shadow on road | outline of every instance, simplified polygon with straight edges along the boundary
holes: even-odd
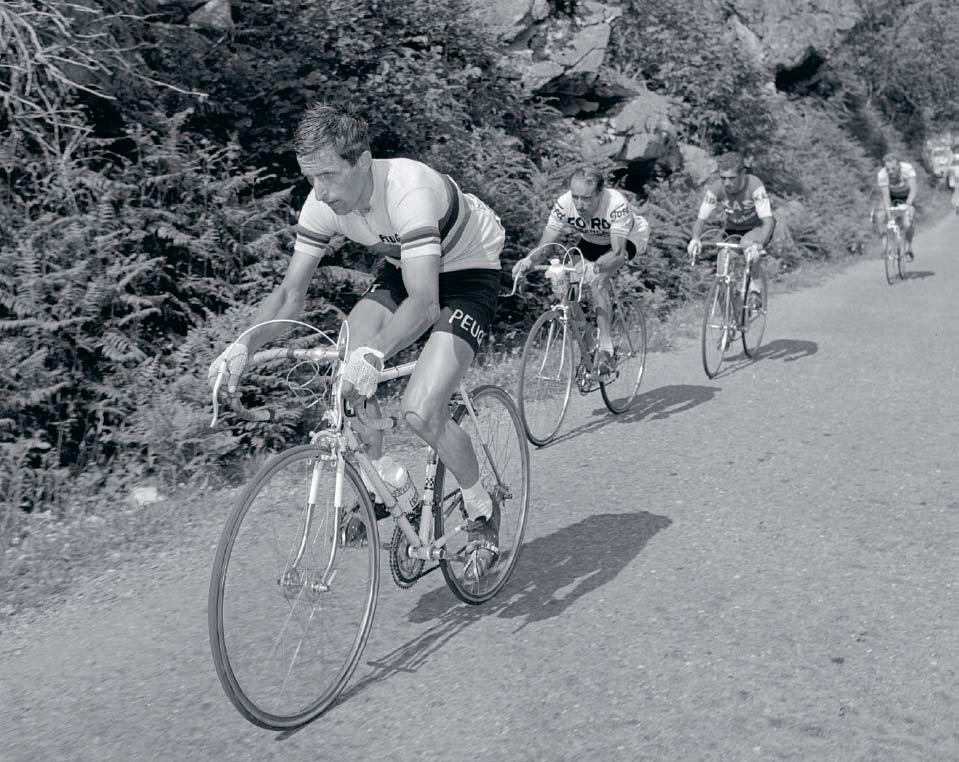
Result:
[[[642,550],[650,539],[673,522],[668,518],[643,511],[634,513],[593,515],[575,524],[524,544],[521,557],[508,585],[492,601],[480,606],[470,606],[460,603],[445,586],[436,588],[422,596],[409,616],[410,622],[429,625],[427,629],[389,653],[366,662],[374,671],[344,692],[339,703],[349,700],[373,684],[386,680],[398,672],[414,672],[453,638],[477,621],[490,617],[517,620],[517,632],[530,624],[560,616],[576,601],[614,579]]]
[[[604,405],[592,410],[593,419],[560,435],[542,450],[579,436],[593,432],[611,423],[632,423],[647,419],[654,420],[666,419],[676,414],[683,413],[711,400],[720,389],[719,387],[680,384],[660,387],[638,395],[627,412],[619,415],[612,415]]]
[[[935,276],[935,271],[919,270],[913,271],[907,270],[904,275],[904,280],[923,279]]]
[[[774,360],[780,360],[784,362],[792,362],[816,354],[818,350],[818,344],[812,341],[801,340],[777,339],[761,347],[758,359],[765,361]]]

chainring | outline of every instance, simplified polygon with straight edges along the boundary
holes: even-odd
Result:
[[[408,539],[399,526],[395,525],[389,548],[389,557],[391,574],[396,585],[402,589],[407,589],[417,582],[422,575],[426,560],[411,557],[408,553],[410,545]],[[422,506],[418,506],[406,516],[415,531],[419,530]]]

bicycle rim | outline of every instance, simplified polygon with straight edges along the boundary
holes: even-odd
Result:
[[[260,727],[277,730],[298,727],[320,715],[335,701],[355,669],[371,630],[379,581],[378,547],[375,517],[366,491],[352,465],[345,464],[342,504],[352,519],[350,539],[341,535],[347,521],[336,522],[333,502],[336,462],[325,448],[304,444],[277,455],[266,464],[239,499],[225,527],[216,554],[210,588],[208,612],[211,647],[218,676],[229,699],[244,717]],[[366,543],[355,536],[365,530]]]
[[[702,332],[702,360],[705,373],[711,379],[718,374],[724,355],[729,343],[728,334],[729,323],[727,306],[728,294],[727,285],[716,279],[711,287],[707,297]]]
[[[559,430],[568,408],[573,383],[575,363],[574,346],[564,316],[556,310],[550,310],[539,317],[533,326],[525,343],[522,356],[517,400],[525,432],[531,443],[542,446],[550,442]]]
[[[759,279],[760,290],[758,292],[748,290],[749,285],[747,282],[747,295],[744,305],[742,318],[743,318],[742,340],[744,351],[747,357],[754,358],[758,355],[761,345],[766,322],[768,295],[767,280],[765,274],[760,274]]]
[[[890,236],[886,235],[883,238],[883,251],[885,266],[885,272],[887,283],[892,286],[896,276],[896,268],[894,260],[896,255],[894,246],[895,245]]]
[[[901,240],[899,240],[897,248],[896,262],[897,268],[897,274],[900,279],[905,279],[906,264],[905,249],[905,243]]]
[[[615,375],[610,381],[601,383],[601,394],[608,409],[615,414],[620,414],[629,409],[639,389],[645,368],[646,350],[646,328],[642,305],[638,302],[626,302],[620,306],[611,324],[614,353]]]
[[[526,525],[529,504],[530,466],[529,450],[518,410],[509,395],[499,387],[484,384],[471,392],[471,402],[478,418],[476,427],[462,404],[458,406],[453,417],[470,436],[479,461],[480,481],[500,504],[499,559],[478,582],[469,581],[464,574],[466,558],[464,551],[468,539],[465,531],[454,536],[446,547],[448,556],[439,562],[448,587],[457,597],[469,604],[480,604],[494,597],[507,582],[518,560]],[[436,472],[434,515],[436,536],[441,536],[449,529],[465,520],[462,497],[455,479],[440,461]]]

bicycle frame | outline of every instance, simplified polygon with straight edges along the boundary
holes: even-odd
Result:
[[[314,467],[303,528],[296,556],[283,575],[282,585],[285,589],[299,579],[298,567],[304,556],[314,519],[314,511],[320,500],[318,488],[322,463],[335,460],[336,466],[333,507],[333,536],[338,538],[344,513],[343,488],[345,480],[346,463],[349,459],[369,481],[408,541],[410,558],[434,561],[446,559],[444,547],[458,533],[467,527],[464,519],[438,539],[433,537],[433,508],[442,505],[437,503],[434,488],[438,459],[436,451],[429,446],[419,528],[415,529],[366,453],[367,445],[360,440],[350,421],[354,417],[370,429],[383,430],[393,428],[397,422],[391,417],[376,419],[367,417],[363,411],[366,406],[350,409],[342,396],[342,362],[345,358],[347,342],[342,334],[335,348],[303,349],[279,348],[258,352],[252,359],[253,365],[280,358],[316,363],[337,362],[331,406],[323,415],[326,426],[315,431],[310,438],[311,444],[324,447],[330,451],[329,457],[322,457]],[[341,544],[333,541],[323,574],[310,584],[310,593],[328,592],[335,574],[336,560]],[[230,405],[236,413],[247,420],[268,420],[276,415],[269,409],[246,410],[234,397]],[[411,362],[381,370],[378,383],[411,375],[417,363]],[[465,382],[461,380],[458,391],[459,399],[464,406],[475,430],[479,433],[475,412]],[[478,437],[498,484],[502,489],[502,479],[482,437]],[[214,423],[217,416],[216,402],[221,381],[219,377],[214,388]]]

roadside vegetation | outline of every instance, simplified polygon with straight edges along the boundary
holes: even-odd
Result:
[[[251,306],[275,284],[288,255],[295,212],[306,191],[289,148],[290,133],[305,104],[317,99],[351,103],[373,118],[375,153],[416,157],[454,176],[501,213],[509,234],[504,259],[509,266],[537,240],[549,205],[562,189],[567,158],[577,152],[556,110],[526,93],[480,25],[460,23],[470,9],[466,0],[426,0],[233,2],[238,32],[228,37],[174,24],[178,10],[149,0],[99,0],[69,6],[52,0],[9,0],[0,7],[0,49],[17,65],[0,71],[0,308],[0,595],[19,600],[13,591],[40,568],[67,579],[72,558],[144,530],[142,516],[127,501],[132,486],[151,484],[162,493],[234,483],[251,457],[303,436],[316,414],[292,412],[274,425],[209,426],[207,364],[249,318]],[[718,35],[690,30],[721,28],[722,5],[712,0],[625,0],[628,20],[612,43],[610,65],[683,103],[679,138],[713,152],[740,149],[765,180],[788,230],[771,253],[770,266],[779,278],[818,262],[843,262],[864,252],[875,166],[889,146],[915,157],[925,136],[959,119],[959,62],[939,53],[959,45],[959,9],[946,0],[878,1],[816,81],[786,92],[770,92],[766,76]],[[637,197],[654,230],[650,250],[629,286],[643,295],[658,347],[668,347],[705,283],[705,273],[687,267],[682,249],[702,190],[682,174],[653,178]],[[323,267],[311,287],[309,321],[332,332],[368,282],[370,255],[347,243]],[[501,321],[476,373],[499,373],[543,303],[534,295],[502,302]],[[259,377],[259,395],[283,395],[282,383]]]

